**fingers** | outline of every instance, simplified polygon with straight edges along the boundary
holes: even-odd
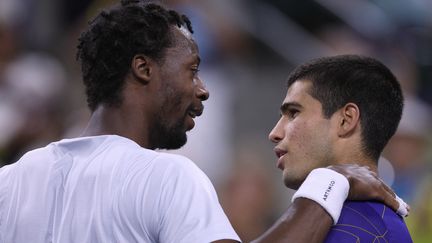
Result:
[[[396,194],[395,193],[382,179],[377,176],[375,177],[381,182],[384,189],[394,198],[396,198]]]
[[[389,187],[385,183],[381,178],[377,177],[376,177],[381,183],[382,188],[385,190],[388,195],[384,196],[389,199],[384,199],[389,206],[400,215],[404,217],[408,217],[410,208],[408,204],[404,202],[401,198],[396,195],[393,190]]]
[[[383,180],[377,177],[377,178],[381,183],[381,187],[385,190],[384,201],[384,202],[400,215],[404,217],[408,217],[410,208],[408,204],[404,202],[401,198],[397,196],[391,188],[387,186]]]
[[[406,217],[409,213],[410,208],[403,200],[398,197],[390,187],[386,185],[384,181],[380,179],[376,172],[371,170],[367,166],[363,166],[344,164],[346,165],[336,165],[328,167],[328,168],[336,171],[344,175],[348,180],[350,184],[350,189],[348,199],[353,200],[376,200],[381,202],[385,204],[391,208],[395,211],[400,215]]]
[[[400,198],[396,195],[396,199],[398,202],[399,206],[397,210],[397,213],[400,215],[404,217],[407,217],[409,213],[410,207],[409,209],[409,205],[407,204]]]
[[[345,176],[348,180],[350,184],[350,189],[348,197],[351,200],[377,200],[387,205],[395,211],[400,215],[406,217],[409,213],[410,208],[403,200],[398,197],[390,187],[386,185],[384,181],[380,179],[376,172],[371,170],[366,166],[362,166],[346,164],[344,165],[337,165],[329,166],[328,168],[338,172]]]
[[[395,211],[398,211],[400,204],[396,199],[395,194],[392,192],[390,192],[386,190],[385,189],[383,197],[383,202],[390,207]]]

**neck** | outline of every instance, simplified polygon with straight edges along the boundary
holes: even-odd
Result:
[[[376,161],[365,156],[346,156],[346,157],[339,159],[337,164],[356,164],[362,166],[368,166],[370,170],[375,172],[378,173],[377,161]]]
[[[100,105],[91,115],[90,119],[86,128],[81,135],[82,136],[113,135],[117,135],[128,138],[134,141],[142,147],[147,148],[149,144],[148,137],[147,128],[146,130],[145,122],[140,123],[139,112],[132,112],[128,111],[123,107],[109,107],[104,105]]]
[[[364,150],[361,145],[362,144],[361,139],[360,133],[351,135],[353,136],[349,139],[342,139],[338,140],[338,143],[334,145],[335,151],[334,153],[336,164],[356,164],[362,166],[367,166],[374,172],[378,173],[377,161],[371,158],[365,154]]]

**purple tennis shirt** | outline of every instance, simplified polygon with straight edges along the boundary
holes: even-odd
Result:
[[[327,236],[325,243],[338,243],[342,242],[347,243],[367,242],[382,243],[408,243],[413,242],[405,223],[402,217],[398,215],[390,208],[378,202],[371,202],[345,201],[340,217],[336,225],[333,226]]]

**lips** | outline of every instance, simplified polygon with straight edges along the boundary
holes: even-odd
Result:
[[[288,152],[286,152],[286,151],[279,148],[275,148],[274,151],[277,157],[279,158]]]
[[[193,118],[194,118],[198,115],[196,113],[192,111],[188,111],[188,115]]]
[[[192,117],[193,118],[198,117],[196,116],[201,116],[203,112],[203,108],[193,108],[195,109],[191,109],[188,111],[188,115]]]
[[[282,159],[282,157],[288,152],[284,150],[276,147],[275,146],[274,151],[275,153],[278,158],[279,158],[277,162],[277,167],[282,170],[284,169],[283,157]]]
[[[187,113],[190,117],[194,118],[198,116],[201,116],[203,112],[204,107],[201,105],[197,107],[195,107],[189,108]]]
[[[195,107],[188,109],[187,114],[190,118],[188,123],[189,123],[187,131],[188,130],[192,130],[195,125],[195,123],[193,119],[197,117],[198,116],[202,115],[203,111],[203,107],[202,105],[198,107]]]

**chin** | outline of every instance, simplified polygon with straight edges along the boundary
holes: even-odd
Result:
[[[179,149],[185,145],[186,143],[186,141],[182,143],[175,144],[167,148],[168,149],[172,150]]]
[[[297,185],[296,183],[296,185],[285,183],[284,183],[287,188],[294,190],[298,190],[298,188],[299,188],[301,184]]]
[[[186,133],[185,133],[180,136],[171,136],[165,141],[166,142],[159,147],[162,149],[167,149],[169,150],[174,149],[178,149],[185,145],[187,141],[187,138]]]
[[[168,126],[161,126],[161,124],[158,124],[155,129],[152,130],[151,136],[155,142],[157,148],[170,150],[173,149],[178,149],[185,145],[187,141],[187,137],[183,122],[179,122],[170,127]]]
[[[284,175],[283,178],[283,179],[285,186],[289,188],[294,190],[298,190],[298,189],[302,183],[304,181],[300,181],[296,179],[291,178],[293,177],[288,177]]]

